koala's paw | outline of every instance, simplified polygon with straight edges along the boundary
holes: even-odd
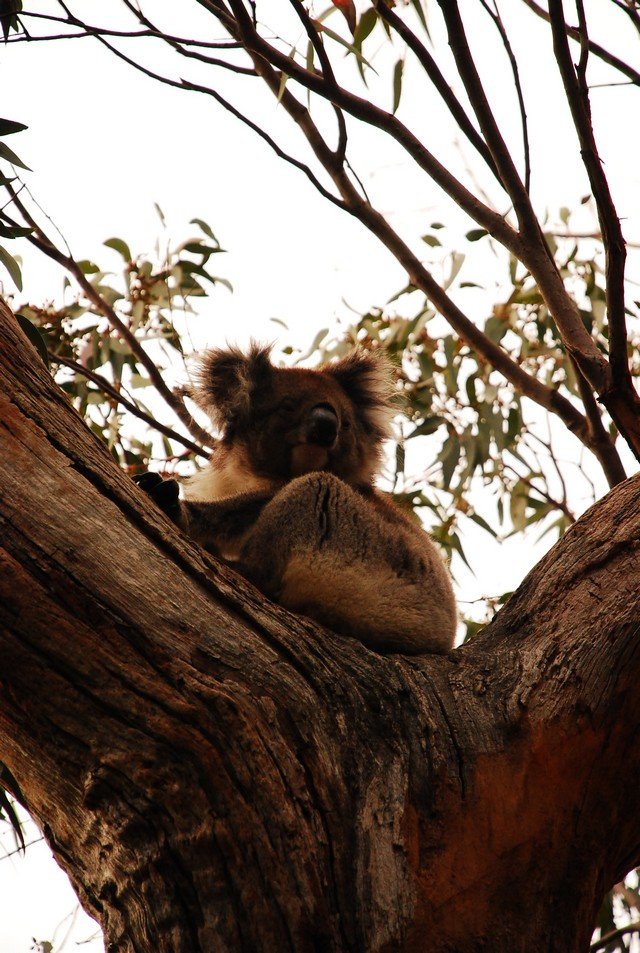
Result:
[[[134,480],[141,489],[149,495],[165,514],[175,522],[180,524],[181,507],[179,496],[179,484],[175,479],[164,480],[155,472],[146,472],[134,477]]]

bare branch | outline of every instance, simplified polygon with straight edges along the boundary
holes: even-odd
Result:
[[[624,0],[611,0],[615,5],[628,16],[636,29],[640,34],[640,13],[636,4],[631,0],[631,3],[624,2]]]
[[[602,421],[600,410],[590,387],[573,358],[569,356],[575,373],[581,398],[585,409],[590,436],[591,445],[600,447],[598,455],[610,488],[626,479],[626,473],[619,455],[611,438]]]
[[[156,28],[154,24],[137,8],[128,0],[122,0],[127,9],[135,16],[142,25],[146,27],[149,34],[160,38],[176,52],[183,57],[197,60],[213,66],[219,66],[241,75],[256,76],[253,69],[232,64],[227,61],[212,57],[194,50],[187,49],[183,43],[174,37],[164,34]]]
[[[322,69],[322,73],[331,87],[337,88],[337,83],[331,62],[326,52],[322,39],[307,12],[298,0],[289,0],[296,14],[303,24],[305,31],[319,58]],[[339,138],[337,147],[335,151],[339,161],[344,161],[346,156],[347,140],[346,124],[342,110],[333,102],[334,111],[337,119],[339,131]]]
[[[590,953],[596,953],[596,951],[603,949],[618,939],[629,934],[640,932],[640,922],[635,922],[609,932],[600,937],[601,938],[590,945],[589,949]]]
[[[334,181],[344,200],[346,209],[363,223],[390,250],[405,269],[411,282],[425,293],[458,334],[472,347],[480,357],[501,373],[524,394],[548,410],[558,415],[573,433],[590,447],[588,430],[585,418],[567,399],[526,372],[501,348],[492,341],[458,308],[425,267],[391,227],[382,215],[357,193],[335,156],[321,137],[308,112],[289,90],[281,90],[280,76],[257,51],[253,56],[256,69],[306,136],[314,152]],[[246,13],[238,27],[243,40],[250,51],[255,48],[254,27]]]
[[[153,28],[136,31],[121,31],[88,24],[80,20],[70,13],[64,17],[30,11],[20,11],[19,19],[29,18],[54,23],[60,23],[74,25],[83,32],[46,37],[30,35],[26,38],[16,37],[10,37],[8,41],[30,41],[44,39],[72,39],[76,37],[95,36],[99,34],[116,38],[132,39],[150,37],[168,41],[185,46],[191,46],[204,49],[240,49],[240,45],[234,41],[203,41],[167,34]]]
[[[228,112],[249,128],[267,143],[277,156],[304,173],[316,189],[322,196],[333,204],[343,209],[344,205],[340,200],[323,186],[309,167],[304,163],[287,153],[260,127],[237,109],[212,88],[191,82],[185,79],[175,80],[157,73],[134,60],[119,50],[98,34],[94,37],[116,56],[141,73],[161,83],[176,88],[201,93],[212,97]]]
[[[640,73],[625,62],[611,53],[599,44],[589,40],[588,45],[590,52],[629,78],[633,85],[640,85]],[[523,0],[527,7],[533,11],[538,16],[550,23],[549,12],[538,4],[535,0]],[[572,26],[564,23],[564,27],[567,35],[580,43],[580,31],[578,27]]]
[[[452,174],[397,117],[340,86],[330,87],[322,76],[303,67],[292,57],[285,54],[268,42],[257,32],[241,0],[229,0],[236,18],[236,26],[250,54],[256,54],[263,60],[328,101],[338,104],[349,114],[360,120],[386,132],[405,149],[409,156],[475,221],[519,257],[523,252],[521,237],[506,221],[504,217],[482,203],[457,180]],[[210,1],[208,7],[218,6]]]
[[[486,144],[475,128],[428,50],[413,32],[388,4],[388,0],[374,0],[374,7],[384,21],[396,32],[412,51],[444,102],[460,129],[482,157],[499,181],[500,177],[492,156]]]
[[[576,69],[572,64],[565,24],[562,0],[550,0],[549,11],[555,54],[581,148],[581,154],[596,204],[606,257],[606,298],[610,340],[610,355],[611,377],[608,388],[598,390],[604,400],[608,391],[618,391],[627,395],[634,394],[627,356],[627,337],[624,290],[626,249],[618,216],[598,152],[591,120],[589,94],[586,79],[586,69],[589,50],[586,20],[582,3],[578,3],[580,23],[580,34],[582,38],[580,60]]]
[[[494,11],[485,0],[480,0],[481,4],[493,21],[499,33],[511,67],[520,112],[523,144],[523,150],[525,170],[524,179],[525,189],[529,194],[531,177],[530,150],[529,135],[526,108],[519,70],[516,58],[506,30],[494,0]]]
[[[501,181],[514,206],[521,230],[541,241],[540,228],[525,187],[498,126],[485,92],[468,44],[464,26],[458,7],[457,0],[437,0],[447,28],[449,44],[455,60],[458,71],[500,176]]]

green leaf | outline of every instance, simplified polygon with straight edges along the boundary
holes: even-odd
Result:
[[[378,14],[372,6],[363,13],[358,22],[354,35],[354,46],[361,50],[363,42],[370,34],[374,28],[378,19]]]
[[[212,230],[208,224],[204,220],[197,218],[193,218],[195,219],[190,220],[190,224],[194,224],[198,225],[203,232],[211,239],[214,241],[217,247],[220,247],[220,244]]]
[[[487,230],[483,229],[474,229],[465,234],[468,241],[473,242],[477,241],[481,238],[488,234]]]
[[[105,241],[103,244],[107,247],[111,248],[120,254],[124,261],[128,262],[132,261],[132,257],[130,249],[127,243],[124,240],[114,237]]]
[[[441,246],[440,240],[435,236],[428,234],[421,236],[421,240],[431,247]]]
[[[0,137],[10,135],[27,129],[28,127],[24,124],[14,121],[0,118]],[[0,8],[1,10],[1,3]]]
[[[323,24],[320,26],[321,31],[326,34],[333,40],[347,49],[350,53],[354,54],[359,62],[376,72],[357,47],[343,39],[342,37]]]
[[[430,35],[424,11],[422,5],[422,0],[410,0],[422,25],[428,38],[430,39]]]
[[[78,266],[84,275],[101,273],[99,267],[93,262],[89,260],[84,259],[77,262]]]
[[[449,288],[457,276],[466,258],[465,254],[454,251],[451,256],[451,269],[449,274],[445,281],[443,286],[445,291]]]
[[[49,360],[46,342],[41,332],[34,324],[21,314],[17,313],[16,318],[21,328],[32,344],[36,349],[46,366],[49,367]]]
[[[16,14],[20,13],[23,7],[22,0],[1,0],[0,5],[0,19],[2,23],[2,29],[5,41],[6,42],[11,29],[18,32],[20,25]]]
[[[20,821],[13,805],[4,791],[0,789],[0,818],[5,815],[13,830],[14,836],[18,847],[24,853],[26,847]]]
[[[525,485],[519,480],[515,486],[511,494],[510,501],[510,514],[512,523],[516,532],[524,530],[526,523],[527,489]]]
[[[442,477],[444,489],[449,489],[452,478],[459,460],[460,452],[460,442],[457,434],[452,433],[445,442],[438,457],[442,465]]]
[[[446,419],[441,416],[435,415],[425,419],[418,425],[414,429],[406,438],[406,440],[419,436],[429,435],[435,432],[442,424],[446,423]]]
[[[492,537],[497,538],[498,534],[490,525],[487,521],[482,518],[479,514],[475,513],[471,514],[468,514],[468,518],[478,525],[491,535]]]
[[[393,75],[393,98],[392,113],[396,113],[400,102],[402,91],[402,84],[404,65],[404,59],[399,59],[395,65]]]
[[[26,170],[32,171],[4,142],[0,142],[0,158],[3,158],[11,163],[20,167]]]
[[[10,239],[28,236],[34,230],[30,227],[16,226],[9,226],[1,222],[0,223],[0,236]]]
[[[403,444],[399,442],[396,444],[395,459],[395,477],[397,481],[399,475],[404,475],[405,469],[405,449]]]
[[[20,266],[14,257],[9,254],[1,245],[0,248],[0,261],[5,266],[15,285],[19,291],[22,291],[22,278]]]
[[[277,95],[277,101],[279,104],[286,89],[286,85],[289,79],[289,75],[283,71],[280,75],[280,83]]]
[[[492,315],[485,323],[484,332],[494,343],[499,343],[509,329],[509,325],[508,322],[501,318]]]
[[[26,810],[28,810],[25,798],[15,777],[6,765],[0,761],[0,786],[4,789]]]

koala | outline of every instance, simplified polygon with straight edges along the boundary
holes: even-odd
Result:
[[[382,442],[388,435],[393,411],[391,374],[386,359],[357,350],[342,359],[315,370],[277,367],[270,362],[270,348],[253,344],[246,354],[235,348],[209,350],[203,354],[196,372],[195,399],[208,413],[222,436],[209,465],[184,485],[184,499],[179,499],[177,481],[162,481],[157,474],[144,474],[140,482],[177,525],[212,553],[232,563],[266,595],[283,606],[318,621],[338,633],[354,636],[376,652],[446,652],[453,646],[457,616],[450,577],[434,544],[423,530],[403,514],[372,484],[379,468]]]

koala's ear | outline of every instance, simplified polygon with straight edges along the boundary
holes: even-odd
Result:
[[[335,363],[326,365],[321,369],[332,376],[340,385],[354,404],[356,411],[365,427],[377,440],[387,439],[391,434],[391,422],[396,412],[392,400],[395,393],[393,379],[393,365],[384,352],[370,353],[357,349]]]
[[[272,368],[270,357],[271,345],[265,346],[252,342],[246,354],[236,348],[220,349],[210,349],[201,355],[195,368],[194,377],[195,387],[193,396],[196,401],[209,415],[214,423],[220,430],[224,430],[233,423],[237,423],[247,416],[250,410],[252,397],[257,389],[266,385]]]

